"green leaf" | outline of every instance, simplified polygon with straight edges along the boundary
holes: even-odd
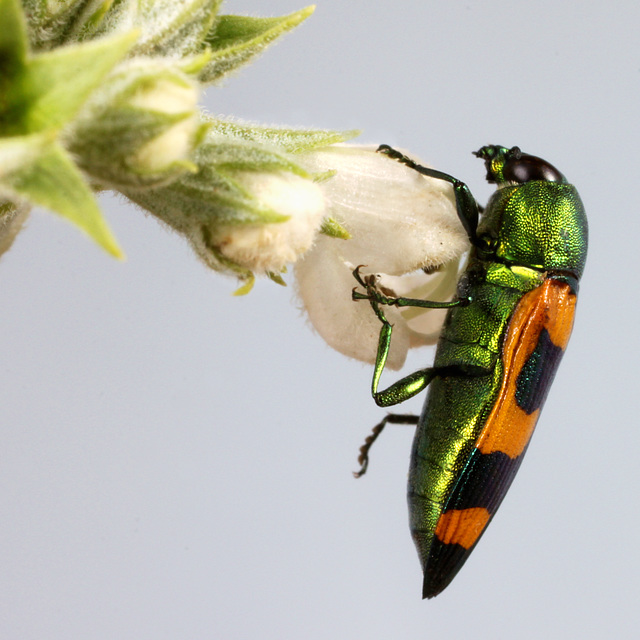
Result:
[[[98,244],[115,257],[122,258],[123,254],[102,215],[92,192],[79,171],[63,147],[53,139],[52,134],[41,134],[0,140],[0,190],[11,198],[28,202],[48,209],[67,219],[85,232]]]
[[[258,55],[277,38],[295,27],[303,21],[313,13],[315,5],[282,17],[268,18],[258,18],[243,16],[223,15],[217,21],[206,39],[213,52],[212,60],[201,74],[201,82],[211,83],[219,80],[225,75],[250,61],[254,57]]]

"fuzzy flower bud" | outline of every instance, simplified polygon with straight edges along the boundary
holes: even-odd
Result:
[[[313,5],[281,17],[220,15],[221,0],[155,0],[147,2],[100,0],[28,1],[0,0],[0,94],[0,172],[0,196],[7,202],[47,208],[73,223],[114,256],[123,256],[100,211],[93,192],[115,188],[187,237],[210,267],[236,275],[250,283],[253,270],[281,269],[284,263],[309,247],[311,235],[299,221],[309,216],[316,219],[318,207],[308,203],[318,199],[315,187],[306,184],[301,216],[277,230],[269,225],[290,219],[292,207],[262,203],[259,186],[240,173],[255,171],[272,175],[293,174],[286,179],[297,184],[293,192],[300,195],[300,181],[313,179],[291,159],[293,154],[346,138],[336,132],[260,128],[214,121],[198,110],[197,101],[202,85],[219,82],[260,55],[267,47],[312,15]],[[7,239],[20,227],[16,218],[0,204],[0,223]],[[254,244],[265,248],[259,261],[248,246]],[[281,281],[275,272],[266,271],[273,279]]]
[[[235,179],[266,206],[289,218],[283,222],[266,224],[222,225],[215,232],[216,243],[225,257],[255,273],[262,274],[270,272],[277,273],[283,271],[287,264],[294,262],[311,247],[325,213],[325,206],[322,190],[312,181],[290,173],[270,173],[245,172],[234,175]],[[199,254],[199,242],[191,240]]]
[[[199,120],[196,109],[198,93],[193,84],[183,78],[178,82],[163,78],[149,88],[134,95],[130,102],[131,106],[144,110],[172,115],[186,114],[183,118],[171,125],[162,133],[143,145],[131,159],[131,164],[136,165],[144,172],[152,173],[161,171],[174,163],[188,160],[192,151],[195,134]]]
[[[200,120],[197,102],[199,92],[197,83],[169,62],[158,60],[135,60],[122,66],[94,94],[70,132],[69,146],[78,158],[79,163],[86,172],[104,184],[113,187],[146,187],[160,185],[174,179],[186,170],[196,170],[189,158],[199,137]]]
[[[222,121],[204,117],[209,128],[193,156],[198,172],[185,174],[172,184],[152,189],[124,189],[123,193],[186,238],[204,263],[211,268],[235,274],[246,282],[241,292],[247,292],[255,274],[265,275],[283,284],[278,274],[307,251],[322,228],[327,212],[323,185],[315,181],[316,176],[299,164],[298,159],[307,150],[328,145],[337,140],[343,140],[346,135],[335,132],[294,130],[259,127],[231,121]]]

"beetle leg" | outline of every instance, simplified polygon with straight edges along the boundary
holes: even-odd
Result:
[[[380,145],[376,151],[384,154],[397,161],[415,170],[423,175],[448,182],[452,185],[456,200],[457,214],[469,238],[470,242],[474,245],[478,244],[477,236],[476,232],[478,223],[479,211],[479,206],[466,184],[450,175],[418,164],[410,158],[387,145]]]
[[[360,471],[353,472],[354,478],[359,478],[366,473],[369,463],[369,452],[373,444],[388,423],[395,424],[417,425],[419,419],[417,415],[411,414],[388,414],[381,422],[374,427],[370,435],[366,437],[364,444],[360,447],[358,461],[361,466]]]
[[[363,277],[360,273],[360,270],[367,265],[358,265],[352,272],[353,276],[359,285],[366,289],[368,285],[368,277],[366,276]]]
[[[374,301],[370,302],[382,324],[380,333],[371,389],[374,400],[378,406],[387,407],[400,403],[412,397],[422,391],[437,374],[438,370],[433,368],[422,369],[411,374],[396,382],[386,389],[378,391],[379,382],[387,360],[390,349],[392,326],[386,318],[383,312]]]
[[[445,302],[424,300],[412,298],[399,298],[386,296],[377,289],[376,277],[372,275],[364,276],[360,275],[360,270],[363,265],[360,265],[352,272],[355,279],[366,291],[366,293],[360,293],[355,287],[352,292],[352,300],[356,301],[361,300],[368,300],[376,313],[383,323],[385,322],[384,316],[381,317],[378,305],[394,306],[401,307],[415,307],[437,309],[446,309],[461,305],[468,304],[471,300],[468,298],[458,298],[452,301]]]

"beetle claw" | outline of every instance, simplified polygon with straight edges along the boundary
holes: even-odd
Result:
[[[366,265],[358,265],[352,272],[353,276],[360,285],[365,288],[367,287],[366,282],[366,275],[363,279],[363,277],[360,273],[361,269],[366,267]]]

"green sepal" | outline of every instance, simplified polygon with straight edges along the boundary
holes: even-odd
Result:
[[[111,38],[62,48],[28,58],[24,58],[24,43],[18,38],[8,38],[4,35],[0,36],[0,76],[1,80],[0,91],[3,97],[0,109],[0,136],[25,135],[51,129],[59,129],[74,117],[91,92],[102,82],[104,77],[127,52],[137,37],[137,32],[129,32]],[[15,0],[1,0],[0,11]],[[0,33],[5,34],[4,23]]]
[[[211,268],[218,270],[225,270],[237,276],[237,277],[245,283],[235,291],[233,295],[238,296],[248,294],[253,288],[255,281],[255,276],[252,271],[239,265],[225,256],[221,252],[215,245],[208,227],[203,225],[199,228],[200,238],[205,247],[205,256],[200,252],[198,252],[201,259]],[[194,238],[189,238],[192,242]],[[216,262],[212,263],[212,259]]]
[[[32,50],[37,51],[49,50],[71,42],[76,42],[84,40],[92,36],[97,30],[113,4],[114,0],[66,0],[62,2],[45,2],[41,0],[21,0],[26,14],[29,16],[29,28],[31,32],[31,38]]]
[[[114,0],[95,0],[92,2],[86,3],[81,1],[81,4],[86,4],[86,8],[82,12],[79,17],[76,27],[74,31],[78,34],[78,40],[82,41],[93,36],[101,26],[104,19],[114,3]]]
[[[186,159],[176,160],[154,170],[144,170],[133,164],[129,157],[146,144],[165,132],[169,127],[193,116],[192,112],[169,114],[126,105],[94,118],[88,118],[74,129],[74,135],[69,141],[69,148],[73,152],[80,167],[89,174],[103,183],[119,188],[132,187],[159,186],[170,183],[186,172],[196,172],[198,168],[196,164]],[[194,137],[194,146],[206,130],[206,126],[197,128]]]
[[[249,294],[253,288],[255,283],[255,276],[251,273],[250,277],[246,278],[241,286],[233,292],[233,296],[243,296]]]
[[[294,28],[313,13],[315,7],[313,5],[285,16],[270,18],[258,18],[245,16],[223,15],[214,23],[212,31],[207,35],[206,40],[213,53],[212,59],[200,76],[202,82],[211,83],[216,81],[245,64],[260,53],[277,38]]]
[[[199,172],[182,176],[171,184],[161,187],[141,190],[123,189],[124,194],[181,233],[193,227],[194,222],[215,226],[233,224],[263,224],[287,221],[288,217],[262,205],[255,195],[246,189],[236,174],[249,171],[271,172],[284,171],[306,178],[312,177],[305,170],[273,145],[264,146],[260,135],[257,141],[252,140],[249,127],[234,125],[236,133],[241,132],[248,135],[223,136],[219,122],[204,121],[209,127],[204,141],[197,147],[194,160]]]
[[[287,284],[284,280],[280,274],[271,271],[267,271],[266,274],[268,278],[277,284],[286,288]]]
[[[324,219],[321,226],[320,233],[333,238],[347,240],[351,239],[351,235],[345,228],[332,218],[329,217]]]
[[[129,198],[180,232],[187,232],[194,223],[211,224],[215,226],[233,224],[262,224],[283,222],[290,218],[263,205],[234,178],[206,167],[201,167],[197,173],[184,175],[171,184],[163,187],[137,190],[129,189],[120,190]]]
[[[22,70],[25,64],[29,47],[26,23],[18,0],[0,0],[0,57],[0,95],[5,96],[7,87],[11,86],[11,79]],[[5,103],[5,97],[1,102]]]
[[[33,44],[35,49],[52,49],[69,43],[87,40],[93,36],[101,27],[102,23],[113,4],[115,0],[68,0],[63,3],[57,3],[57,11],[51,9],[53,3],[47,3],[46,10],[37,23],[38,28],[34,35],[41,37]]]
[[[10,201],[4,201],[0,199],[0,256],[6,252],[12,245],[15,238],[22,228],[29,214],[31,207],[27,205],[20,206]]]
[[[200,146],[198,153],[200,163],[215,167],[220,171],[225,171],[233,170],[286,171],[305,178],[311,178],[310,174],[292,160],[273,148],[248,143],[241,140],[229,140],[225,138],[215,138],[209,135],[207,141]]]
[[[277,146],[284,151],[291,153],[300,153],[342,142],[358,136],[361,132],[357,130],[340,131],[326,130],[307,130],[266,127],[225,120],[210,119],[212,137],[217,134],[228,138],[234,137],[242,140]]]
[[[132,31],[121,35],[78,45],[72,45],[34,57],[29,64],[29,79],[25,88],[31,104],[25,117],[28,133],[48,128],[59,128],[74,116],[93,90],[101,83],[103,79],[126,54],[137,38],[137,32]]]
[[[178,3],[174,0],[155,0],[154,2],[142,3],[141,15],[139,19],[140,23],[145,25],[145,30],[133,53],[139,55],[170,55],[174,57],[180,57],[201,52],[206,41],[207,35],[214,26],[219,8],[223,0],[182,0]]]
[[[176,68],[180,69],[185,74],[195,77],[204,69],[209,62],[212,56],[212,52],[206,48],[205,50],[197,54],[186,56],[181,59],[175,61]]]
[[[0,191],[14,200],[23,201],[49,209],[76,225],[113,256],[122,258],[123,254],[101,213],[93,193],[67,152],[54,138],[52,133],[0,139]]]

